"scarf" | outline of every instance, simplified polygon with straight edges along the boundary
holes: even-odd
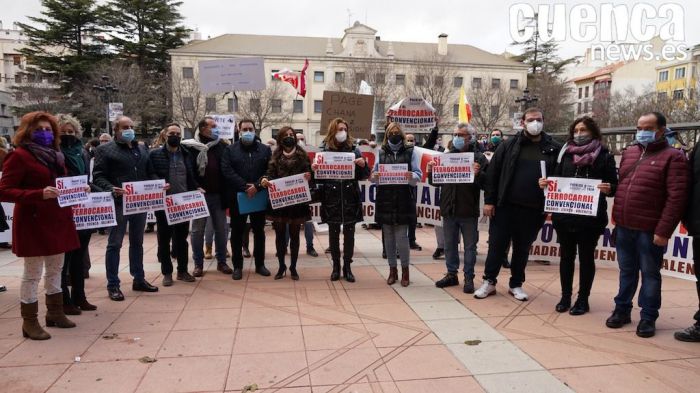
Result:
[[[288,154],[283,148],[282,152],[285,157],[292,157],[296,152],[296,145]]]
[[[84,149],[81,143],[79,141],[70,146],[65,146],[61,145],[61,149],[65,157],[67,167],[75,169],[75,170],[78,175],[82,175],[86,174],[85,163],[83,159],[83,153]]]
[[[200,176],[204,176],[205,172],[208,162],[208,150],[213,147],[222,140],[219,138],[215,139],[205,144],[205,143],[200,142],[201,138],[198,132],[193,139],[189,139],[181,141],[181,144],[187,147],[196,149],[199,152],[196,160],[198,168],[198,172]]]
[[[599,154],[602,148],[601,142],[597,139],[593,139],[592,141],[585,145],[578,146],[574,144],[566,144],[566,152],[573,155],[573,161],[575,166],[580,167],[592,165],[595,160]]]
[[[60,152],[51,147],[42,146],[33,142],[27,142],[21,145],[26,149],[42,164],[48,168],[53,178],[61,177],[65,175],[65,159],[63,153]]]

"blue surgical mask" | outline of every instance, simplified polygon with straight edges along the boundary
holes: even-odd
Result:
[[[460,136],[454,136],[452,140],[453,147],[457,150],[462,150],[464,147],[466,142],[464,138]]]
[[[636,141],[640,144],[644,146],[646,146],[650,143],[656,140],[656,132],[652,130],[638,130],[635,137]]]
[[[211,129],[212,138],[217,139],[219,138],[220,130],[220,128],[219,127],[215,127]]]
[[[251,144],[255,139],[255,132],[251,131],[243,131],[240,136],[241,142],[247,144]]]
[[[121,136],[122,134],[122,139],[127,142],[130,143],[135,139],[135,133],[133,129],[129,128],[122,130]]]

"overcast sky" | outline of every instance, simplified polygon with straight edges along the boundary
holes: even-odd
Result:
[[[547,1],[488,0],[484,1],[428,0],[381,1],[373,0],[298,0],[288,1],[256,0],[252,1],[236,0],[184,0],[181,9],[187,27],[199,30],[204,38],[230,33],[335,37],[342,37],[343,31],[352,22],[357,20],[377,30],[382,40],[426,42],[436,42],[438,33],[447,33],[449,43],[469,44],[494,53],[500,53],[506,50],[517,52],[518,48],[508,46],[512,41],[509,31],[509,8],[514,4],[566,4],[568,11],[576,4],[592,4],[598,11],[600,2],[563,0]],[[26,15],[38,15],[41,8],[40,0],[0,0],[0,19],[6,29],[15,21],[27,22]],[[696,0],[677,0],[672,2],[683,7],[685,19],[685,43],[691,46],[700,43],[700,26],[691,16],[700,15],[700,2]],[[560,45],[560,55],[564,57],[580,55],[591,43],[580,43],[569,39]],[[640,1],[616,0],[614,4],[627,4],[629,9]],[[656,7],[669,2],[646,0],[645,2]]]

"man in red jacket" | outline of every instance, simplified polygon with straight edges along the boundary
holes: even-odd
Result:
[[[613,207],[613,218],[616,225],[616,246],[620,272],[619,291],[615,299],[615,309],[605,324],[610,328],[619,328],[631,322],[632,301],[638,286],[638,277],[641,270],[642,282],[638,299],[641,319],[637,327],[636,334],[641,337],[652,337],[655,333],[655,323],[661,303],[661,276],[660,272],[664,251],[673,232],[683,216],[686,204],[688,185],[688,175],[687,160],[682,152],[669,146],[664,136],[666,118],[660,113],[654,112],[643,115],[639,118],[635,140],[623,153],[619,171],[619,184]]]

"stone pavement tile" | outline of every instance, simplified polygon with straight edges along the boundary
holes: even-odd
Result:
[[[566,337],[568,333],[555,327],[551,321],[555,321],[561,318],[578,318],[571,316],[567,313],[562,314],[556,313],[557,314],[537,315],[525,315],[510,317],[505,317],[495,326],[499,332],[511,340],[520,339]]]
[[[306,376],[306,384],[300,386],[309,386],[310,383],[306,374],[306,368],[307,366],[305,352],[301,351],[299,352],[292,352],[257,354],[233,355],[231,359],[231,363],[226,384],[226,390],[232,390],[241,389],[241,387],[255,383],[259,388],[278,387],[288,387],[295,386],[294,382],[303,376]]]
[[[281,388],[282,389],[274,388],[260,390],[257,390],[256,393],[316,393],[311,387],[305,386],[307,387],[303,387]],[[232,390],[232,392],[240,392],[241,388]]]
[[[312,386],[313,393],[325,393],[329,392],[350,393],[400,393],[395,383],[391,382],[374,382],[370,383],[366,382],[362,382],[362,383],[346,384],[328,386]]]
[[[189,296],[183,295],[148,294],[140,296],[127,308],[125,312],[167,312],[180,311],[184,308]]]
[[[24,341],[20,333],[19,337],[5,338],[0,339],[0,358],[9,352]],[[18,327],[21,331],[21,322],[18,322]]]
[[[605,324],[606,319],[610,316],[611,311],[592,311],[582,316],[572,316],[568,315],[557,318],[553,323],[556,328],[572,336],[592,334],[603,334],[622,331],[635,331],[638,318],[635,321],[635,315],[632,316],[632,323],[618,329],[610,329]]]
[[[156,358],[170,357],[193,356],[226,355],[231,355],[236,330],[232,328],[227,329],[218,329],[196,330],[189,331],[185,330],[177,331],[171,331],[158,352]]]
[[[230,361],[230,356],[204,356],[198,357],[166,358],[153,363],[144,377],[136,392],[151,393],[163,392],[164,393],[187,392],[223,391],[226,381],[226,376]]]
[[[63,392],[67,393],[78,392],[122,393],[133,393],[149,367],[149,366],[134,360],[129,360],[125,361],[116,361],[85,363],[75,363],[58,379],[48,391],[48,393],[58,393]]]
[[[495,341],[506,339],[485,322],[477,318],[465,318],[467,319],[439,320],[426,321],[427,324],[436,335],[444,344],[461,343],[467,340]]]
[[[555,295],[542,292],[543,293],[538,293],[538,291],[534,291],[526,287],[525,290],[531,298],[525,304],[526,311],[527,310],[534,314],[543,314],[555,312],[555,306],[559,301],[561,297],[560,295]],[[504,293],[509,296],[507,292]]]
[[[94,311],[88,311],[76,316],[68,316],[69,319],[76,323],[76,328],[62,329],[51,329],[50,333],[53,336],[60,337],[72,335],[97,335],[101,334],[110,327],[113,322],[123,314],[119,313]]]
[[[526,372],[495,374],[488,374],[476,375],[474,378],[478,381],[482,388],[488,392],[500,393],[501,392],[524,392],[553,393],[569,393],[573,391],[559,380],[547,371],[530,371]],[[605,378],[608,384],[614,379],[612,378]]]
[[[287,326],[285,327],[265,327],[238,329],[236,335],[233,352],[234,354],[265,353],[300,351],[304,351],[304,343],[301,326]]]
[[[417,346],[407,347],[394,357],[385,363],[395,381],[419,379],[427,379],[447,377],[467,376],[471,374],[449,351],[444,345],[426,345],[424,346]]]
[[[317,362],[313,363],[309,362],[310,373],[312,386],[319,385],[332,385],[353,383],[355,378],[359,379],[368,374],[372,374],[374,369],[383,364],[382,363],[379,353],[373,346],[352,348],[336,351],[331,355]]]
[[[465,298],[456,298],[473,313],[481,318],[488,317],[516,315],[531,315],[531,312],[524,310],[525,306],[524,302],[517,302],[502,292],[498,292],[495,296],[491,296],[485,299],[475,299],[473,295],[469,295]]]
[[[169,332],[167,331],[160,331],[156,332],[122,333],[115,336],[107,335],[99,337],[85,353],[82,357],[82,362],[106,361],[110,361],[132,359],[138,359],[144,356],[155,357]]]
[[[408,322],[397,322],[393,323],[369,323],[365,324],[367,330],[372,337],[372,341],[377,348],[384,347],[396,347],[413,345],[429,334],[430,330],[426,327],[424,328],[413,326]]]
[[[242,308],[273,307],[291,307],[297,305],[296,293],[292,285],[287,288],[271,288],[265,289],[247,288],[243,300]]]
[[[41,365],[14,367],[0,367],[0,381],[2,381],[2,389],[3,393],[44,393],[65,371],[69,366],[69,364],[58,364],[54,365]]]
[[[218,289],[214,290],[210,289],[197,289],[187,302],[185,308],[186,310],[199,309],[213,309],[236,308],[240,308],[243,300],[243,298],[239,291],[227,291],[224,289]]]
[[[0,318],[0,339],[19,339],[23,338],[21,327],[23,322],[18,310],[17,316],[5,318]]]
[[[359,289],[347,290],[347,293],[353,305],[372,304],[404,303],[404,301],[390,288],[386,288],[386,283],[383,288],[373,289]]]
[[[123,312],[131,306],[134,301],[139,297],[137,296],[127,296],[125,292],[125,299],[122,301],[113,301],[108,298],[106,287],[103,287],[98,290],[91,296],[88,295],[88,299],[90,303],[98,307],[96,312]]]
[[[447,393],[480,392],[484,391],[473,377],[468,377],[439,378],[418,380],[397,381],[396,383],[401,393],[419,393],[434,392]]]
[[[316,325],[339,324],[358,324],[362,322],[354,309],[351,305],[346,305],[341,307],[335,306],[316,306],[303,304],[299,304],[300,317],[302,325]]]
[[[474,375],[481,374],[504,373],[512,372],[541,370],[544,368],[509,341],[486,341],[477,345],[455,344],[449,344],[448,348],[467,368]]]
[[[280,326],[298,326],[301,324],[299,316],[299,309],[295,306],[273,306],[269,307],[245,307],[241,309],[238,325],[241,328],[259,327]]]
[[[409,306],[424,320],[455,319],[473,318],[476,317],[473,313],[466,309],[464,305],[454,300],[448,300],[444,301],[420,302],[414,302]]]
[[[381,304],[377,305],[356,305],[355,308],[362,319],[366,323],[392,322],[411,321],[419,321],[420,317],[406,304]]]
[[[341,303],[336,290],[326,288],[322,289],[296,288],[297,300],[300,303],[315,305],[333,306]]]
[[[31,365],[64,364],[69,364],[74,362],[76,356],[81,356],[85,351],[89,347],[100,337],[96,335],[86,335],[84,336],[71,336],[57,337],[47,341],[36,341],[27,339],[5,355],[0,361],[0,367]],[[52,335],[56,329],[50,328],[46,330]]]
[[[363,342],[370,341],[371,337],[362,324],[344,324],[342,325],[315,325],[302,327],[304,337],[305,349],[311,351],[329,349],[349,348],[357,345]]]
[[[586,336],[576,336],[575,339],[579,342],[587,346],[596,350],[600,353],[608,354],[617,358],[619,363],[641,362],[659,360],[669,360],[674,359],[696,357],[700,356],[700,349],[695,350],[691,347],[666,346],[658,342],[655,337],[651,339],[637,337],[635,333],[631,332],[621,332],[617,333],[602,334]]]
[[[120,314],[105,331],[107,333],[129,333],[152,332],[159,332],[171,330],[180,312],[130,312]]]
[[[410,304],[416,302],[424,302],[443,301],[452,300],[452,297],[443,290],[432,286],[418,286],[400,287],[401,286],[395,288],[396,292],[404,299],[404,301]]]
[[[526,340],[517,340],[513,343],[518,346],[521,350],[548,369],[576,367],[585,367],[611,364],[615,364],[621,361],[619,357],[609,353],[601,352],[599,348],[582,343],[571,337],[561,337],[559,338],[536,339]]]
[[[175,330],[190,330],[213,329],[236,328],[240,313],[240,309],[202,309],[200,310],[185,310],[177,317],[177,321],[172,329]]]
[[[427,286],[434,287],[435,282],[423,273],[419,268],[414,265],[410,265],[409,268],[410,286]],[[388,277],[389,273],[389,269],[388,265],[384,266],[376,266],[376,269],[385,281]],[[399,281],[396,282],[399,284],[401,276],[401,269],[399,266]]]

